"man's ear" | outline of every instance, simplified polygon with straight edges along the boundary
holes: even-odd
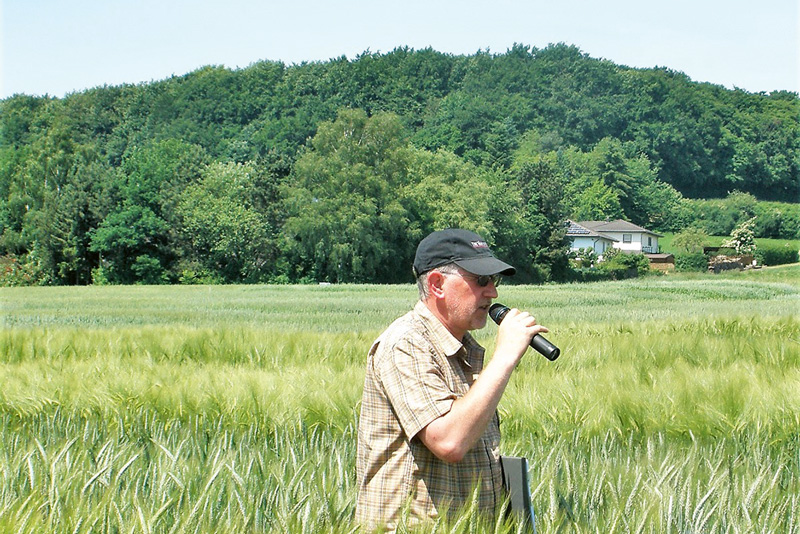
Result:
[[[427,279],[428,291],[430,296],[438,298],[442,298],[444,294],[443,284],[446,278],[444,274],[438,271],[432,271],[428,273]]]

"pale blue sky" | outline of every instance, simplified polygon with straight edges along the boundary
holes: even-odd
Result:
[[[245,67],[259,60],[277,60],[289,64],[346,56],[351,59],[364,51],[387,52],[398,46],[433,49],[451,54],[471,54],[481,49],[502,54],[516,42],[541,48],[550,43],[563,42],[576,45],[589,55],[633,67],[665,67],[686,73],[691,79],[754,92],[778,90],[800,91],[800,57],[798,0],[603,0],[407,0],[403,1],[361,0],[0,0],[2,39],[0,99],[18,93],[58,96],[96,86],[154,81],[189,72],[205,65],[224,65],[230,68]]]

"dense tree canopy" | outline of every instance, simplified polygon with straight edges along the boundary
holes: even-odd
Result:
[[[575,47],[561,44],[540,49],[517,45],[502,55],[481,51],[466,57],[410,48],[290,66],[267,60],[236,71],[214,66],[149,84],[97,88],[59,98],[19,95],[0,101],[0,256],[30,283],[64,284],[282,281],[383,282],[410,281],[408,267],[417,240],[431,230],[457,224],[480,232],[520,269],[520,281],[562,279],[567,269],[563,219],[624,218],[654,230],[678,230],[693,224],[710,233],[727,233],[753,216],[756,235],[797,238],[800,226],[797,204],[800,187],[800,101],[795,93],[755,94],[692,81],[669,69],[632,69],[592,58]]]

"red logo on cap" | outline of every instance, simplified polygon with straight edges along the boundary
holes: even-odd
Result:
[[[478,249],[487,249],[489,248],[487,243],[483,241],[472,241],[471,244],[473,248]]]

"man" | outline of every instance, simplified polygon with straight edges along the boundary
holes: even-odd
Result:
[[[483,328],[501,275],[514,275],[515,268],[497,259],[481,236],[465,230],[449,229],[432,233],[419,243],[413,265],[421,299],[411,311],[394,322],[372,345],[368,357],[359,428],[357,457],[358,497],[355,519],[370,529],[381,528],[393,531],[406,513],[410,525],[438,517],[446,508],[463,506],[476,494],[480,511],[493,514],[503,501],[499,446],[500,436],[497,406],[512,373],[535,334],[549,331],[528,314],[512,308],[500,325],[494,354],[484,369],[484,351],[468,331]]]

